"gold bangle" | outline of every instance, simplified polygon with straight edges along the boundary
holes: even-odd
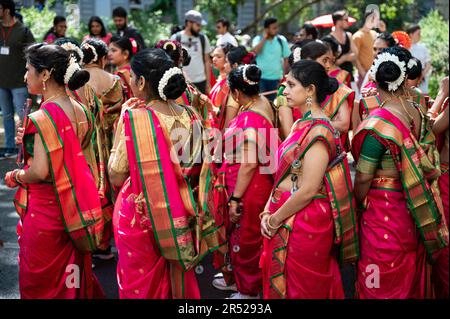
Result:
[[[272,214],[268,219],[266,223],[269,228],[273,230],[276,230],[280,228],[281,227],[281,223],[278,227],[273,227],[270,222],[270,221],[273,216]]]
[[[271,215],[270,214],[270,211],[264,211],[259,214],[259,219],[262,220],[263,216],[267,214]]]

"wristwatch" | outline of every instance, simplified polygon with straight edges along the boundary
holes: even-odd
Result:
[[[235,197],[232,193],[228,201],[229,202],[233,201],[239,203],[241,202],[241,198]]]

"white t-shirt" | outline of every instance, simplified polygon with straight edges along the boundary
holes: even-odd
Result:
[[[192,36],[188,37],[183,30],[181,33],[181,42],[182,46],[186,49],[189,54],[191,58],[190,64],[184,67],[183,69],[188,79],[193,83],[197,83],[205,81],[206,79],[204,62],[203,61],[203,52],[208,55],[212,50],[209,41],[208,37],[204,34],[205,40],[205,47],[203,51],[201,42],[200,37],[196,37]],[[171,38],[172,40],[176,40],[176,33]]]
[[[236,47],[238,46],[238,43],[235,37],[233,36],[228,32],[224,34],[219,36],[219,37],[216,44],[218,46],[222,45],[226,43],[230,43],[232,45]]]
[[[426,65],[427,64],[431,62],[431,58],[429,54],[429,52],[425,45],[420,43],[417,43],[412,45],[410,51],[413,57],[414,57],[421,61],[423,69]],[[424,80],[423,81],[419,86],[418,88],[424,93],[428,93],[428,89],[429,79],[431,74],[431,70],[425,76]]]

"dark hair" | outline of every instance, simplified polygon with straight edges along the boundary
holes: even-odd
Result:
[[[259,82],[261,79],[261,71],[258,66],[253,64],[248,65],[242,65],[237,68],[232,70],[228,76],[227,81],[231,91],[238,90],[242,92],[248,96],[254,96],[258,94],[260,89],[259,86]],[[250,81],[257,83],[255,84],[250,84],[244,80],[244,71],[245,73],[245,78]]]
[[[172,59],[170,57],[163,49],[155,48],[149,48],[143,50],[136,54],[131,64],[131,68],[136,75],[136,82],[142,75],[149,85],[149,87],[153,94],[160,97],[158,89],[159,83],[165,72],[170,69],[176,66]],[[169,99],[176,99],[181,96],[187,87],[186,80],[182,74],[176,74],[169,79],[167,84],[164,89],[164,95]]]
[[[98,39],[91,38],[87,39],[81,44],[81,48],[84,56],[83,61],[84,64],[99,63],[101,59],[101,58],[105,57],[108,53],[108,48],[106,44],[101,40],[99,39]]]
[[[395,39],[392,35],[392,34],[388,32],[385,32],[378,34],[377,39],[381,39],[381,40],[385,41],[388,47],[396,46],[397,44],[396,40]]]
[[[341,45],[338,42],[333,36],[329,35],[328,35],[324,37],[320,40],[333,52],[334,57],[337,58],[341,55],[342,51]]]
[[[227,28],[225,29],[229,30],[230,26],[230,22],[227,19],[223,18],[221,18],[217,20],[216,23],[216,24],[220,23],[225,27]]]
[[[0,5],[2,6],[3,10],[7,10],[7,8],[10,12],[10,16],[14,17],[16,14],[16,6],[14,1],[12,0],[0,0]]]
[[[391,61],[387,61],[381,63],[378,68],[375,75],[375,79],[379,86],[385,91],[389,91],[389,83],[397,80],[401,75],[401,70],[397,64]],[[397,56],[399,60],[407,65],[412,57],[411,53],[407,49],[397,46],[386,48],[379,53],[388,53]],[[409,69],[407,68],[406,76],[409,77]],[[374,64],[377,60],[377,57],[374,62]]]
[[[188,66],[190,64],[191,58],[191,57],[188,52],[187,49],[183,48],[182,47],[183,57],[183,66]]]
[[[66,18],[62,16],[55,16],[55,18],[53,20],[53,24],[51,28],[46,32],[43,38],[45,42],[45,40],[49,35],[56,32],[56,27],[59,23],[64,22],[66,22]]]
[[[346,10],[338,10],[340,11],[335,11],[332,15],[333,24],[336,25],[337,22],[341,20],[342,18],[348,14]]]
[[[405,31],[409,34],[407,35],[410,35],[416,32],[416,31],[421,29],[422,28],[418,25],[416,24],[411,26]]]
[[[229,51],[227,55],[228,60],[232,66],[235,63],[239,65],[242,64],[253,64],[255,61],[255,57],[249,56],[251,55],[244,46],[240,46],[236,47],[232,47]],[[243,61],[247,62],[248,63],[243,63],[245,62]]]
[[[316,96],[318,103],[322,103],[326,98],[327,96],[332,94],[338,90],[339,84],[335,78],[329,77],[324,67],[319,63],[315,61],[307,60],[302,60],[293,64],[291,69],[291,73],[295,79],[301,83],[303,87],[307,87],[311,85],[314,85],[316,89]]]
[[[127,14],[128,15],[126,10],[124,10],[126,9],[122,7],[118,7],[114,9],[112,13],[113,19],[114,17],[127,18]]]
[[[67,43],[70,43],[77,47],[81,50],[79,43],[75,40],[70,38],[64,38],[59,38],[55,40],[53,44],[60,46],[62,46]],[[65,48],[63,48],[71,54],[76,58],[77,63],[81,63],[82,61],[82,56],[78,50],[68,50]]]
[[[314,42],[315,40],[310,39],[306,39],[294,43],[291,48],[291,54],[288,58],[288,62],[291,67],[294,62],[294,58],[293,54],[296,48],[302,48],[307,44],[311,42]]]
[[[313,25],[309,23],[305,23],[302,27],[301,29],[304,29],[307,35],[311,35],[313,40],[316,40],[318,37],[318,32],[317,28]]]
[[[128,51],[130,61],[134,54],[132,44],[130,38],[123,36],[125,37],[120,37],[116,35],[114,35],[111,39],[110,43],[111,43],[115,45],[121,49],[123,51]]]
[[[409,69],[408,75],[408,79],[411,80],[415,80],[419,78],[421,76],[423,68],[422,64],[420,60],[414,57],[412,57],[411,60],[413,60],[417,63],[413,67]]]
[[[105,37],[106,35],[106,29],[103,22],[101,18],[97,16],[92,16],[89,21],[88,23],[88,27],[90,35],[93,36],[95,36],[94,35],[91,30],[93,22],[96,22],[100,24],[102,29],[100,35],[101,37]]]
[[[278,22],[278,20],[276,18],[272,17],[268,18],[264,21],[264,28],[268,28],[271,25]]]
[[[231,44],[227,42],[228,43],[224,43],[216,47],[217,48],[221,49],[224,52],[225,56],[229,53],[232,48],[233,48],[235,47]]]
[[[170,57],[178,67],[183,66],[185,62],[186,58],[184,55],[183,49],[181,43],[175,40],[161,40],[156,44],[155,48],[159,48],[164,50]],[[170,43],[173,45],[168,45],[168,43]],[[190,61],[190,56],[189,58],[189,63]]]
[[[69,66],[70,58],[73,55],[59,46],[52,44],[39,43],[29,46],[26,50],[26,58],[29,64],[31,65],[40,73],[45,70],[51,71],[51,76],[57,84],[64,86],[65,84],[64,77]],[[74,73],[67,84],[70,90],[74,91],[85,85],[89,80],[90,76],[89,72],[80,69]]]

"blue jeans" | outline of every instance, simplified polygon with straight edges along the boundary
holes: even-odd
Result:
[[[262,93],[277,90],[279,85],[280,80],[271,80],[261,79],[260,82],[260,93]],[[268,95],[266,95],[266,98],[270,99],[268,100],[273,102],[276,97],[276,93]]]
[[[20,119],[23,119],[24,108],[26,101],[28,97],[28,91],[26,86],[21,88],[16,88],[12,89],[6,88],[0,88],[0,107],[2,111],[3,120],[3,124],[5,132],[5,148],[16,148],[15,139],[15,125],[14,114],[17,113]]]

